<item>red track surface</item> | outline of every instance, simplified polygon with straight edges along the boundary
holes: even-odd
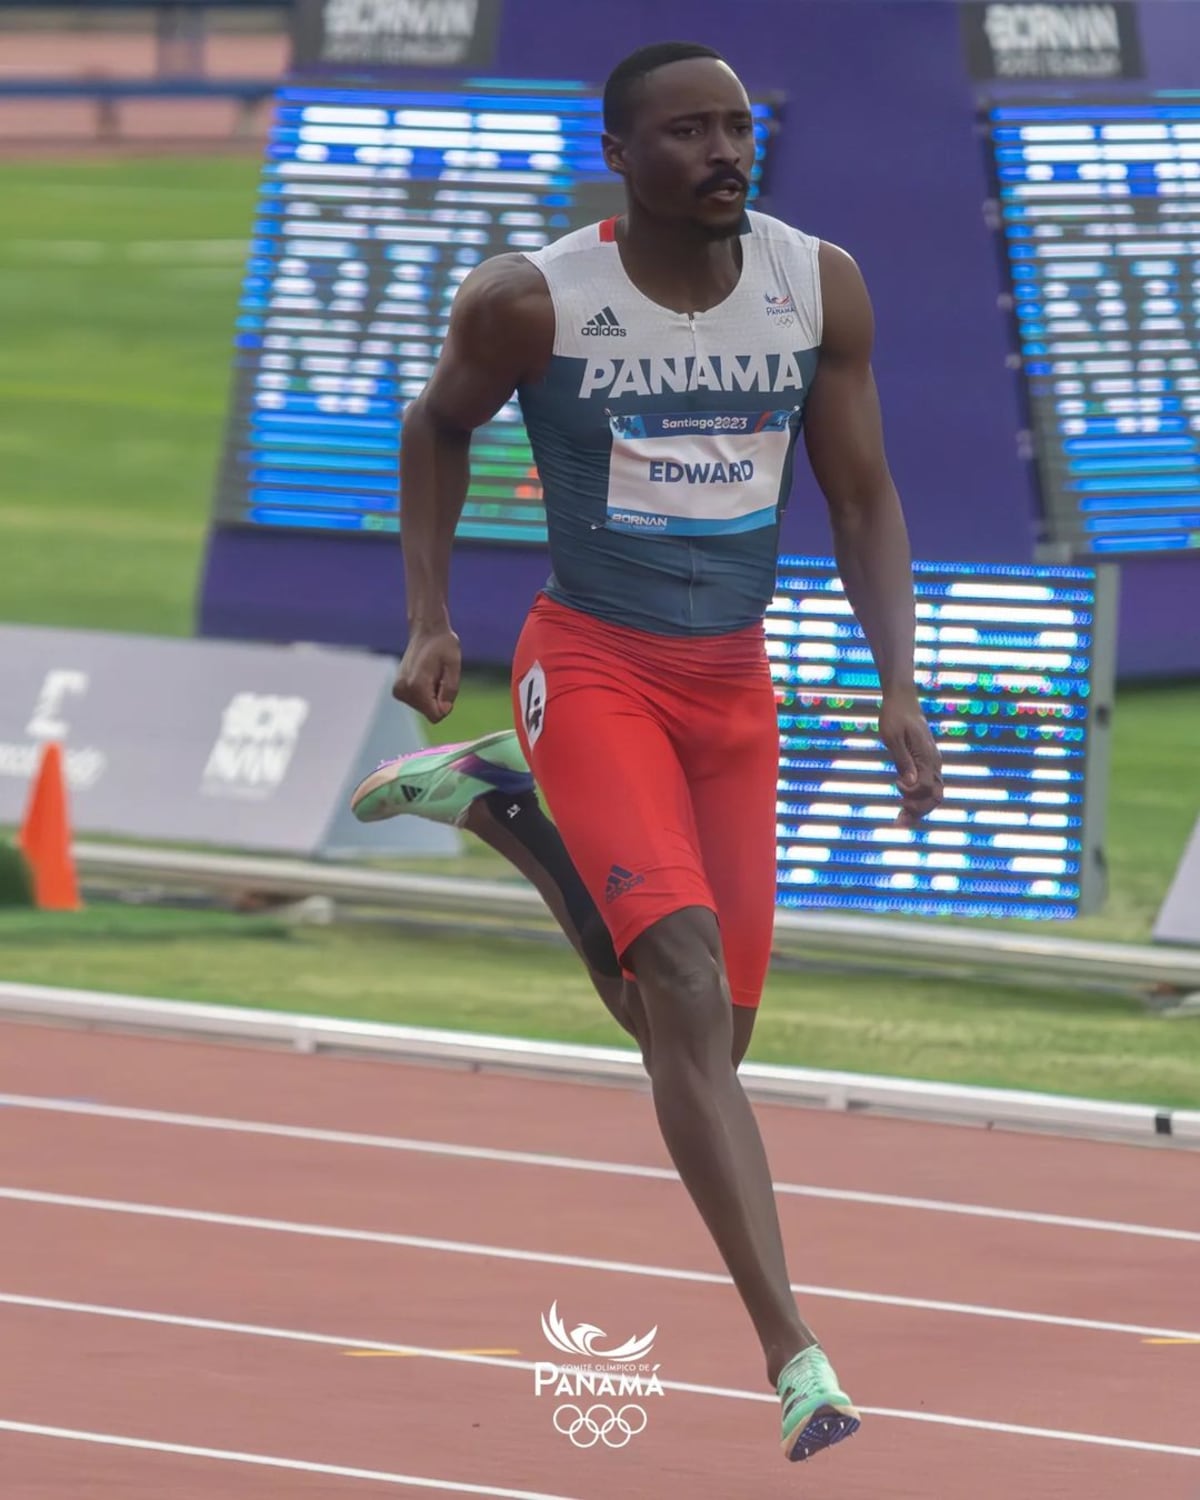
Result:
[[[267,110],[259,109],[253,122],[251,141],[234,139],[232,132],[239,116],[234,102],[222,99],[132,99],[119,103],[120,142],[97,139],[96,105],[88,100],[15,98],[0,92],[0,158],[26,157],[94,149],[108,156],[122,150],[178,149],[190,143],[202,149],[224,151],[250,144],[257,152],[266,134]],[[25,32],[7,29],[0,40],[0,77],[65,79],[91,74],[117,79],[153,77],[159,70],[153,31],[68,31]],[[283,26],[277,32],[209,35],[200,71],[214,78],[270,78],[284,75],[290,48]]]
[[[613,1496],[761,1500],[801,1493],[827,1500],[1035,1500],[1044,1496],[1197,1500],[1200,1495],[1200,1344],[1149,1344],[1146,1333],[1018,1320],[1016,1313],[1200,1333],[1200,1157],[1177,1150],[1118,1146],[760,1106],[776,1181],[1191,1231],[1187,1240],[781,1193],[780,1210],[800,1302],[867,1417],[855,1439],[803,1466],[784,1463],[754,1338],[731,1286],[719,1280],[724,1270],[677,1181],[408,1149],[11,1106],[0,1110],[0,1188],[26,1197],[0,1196],[0,1421],[292,1461],[294,1470],[0,1429],[5,1500],[171,1500],[452,1493],[463,1484],[597,1500]],[[0,1026],[0,1091],[11,1095],[663,1168],[668,1165],[647,1095],[635,1091],[7,1024]],[[536,1396],[530,1362],[553,1358],[539,1321],[555,1300],[566,1323],[596,1322],[613,1341],[658,1328],[653,1353],[663,1381],[721,1388],[648,1397],[649,1424],[626,1448],[579,1450],[553,1428],[551,1396]],[[509,1352],[457,1361],[429,1356],[370,1357],[352,1341]],[[1085,1435],[1191,1449],[1187,1455],[1084,1443]],[[249,1326],[240,1330],[179,1326],[182,1318]],[[90,1206],[30,1200],[36,1193],[94,1200]],[[303,1465],[376,1472],[378,1478],[309,1471]],[[961,1310],[895,1304],[903,1298],[960,1304]],[[1064,1439],[986,1427],[1057,1429]],[[72,1308],[20,1305],[14,1297],[75,1304]]]

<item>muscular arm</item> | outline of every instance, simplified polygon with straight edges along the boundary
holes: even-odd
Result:
[[[545,364],[553,343],[553,314],[545,281],[529,262],[518,256],[500,256],[479,266],[464,279],[455,299],[443,348],[433,374],[423,392],[406,406],[401,441],[401,521],[410,625],[449,625],[447,595],[451,545],[469,487],[469,445],[472,432],[496,414],[522,380]]]
[[[523,257],[508,254],[483,263],[465,278],[457,294],[440,358],[424,391],[405,408],[401,441],[401,527],[410,638],[393,692],[435,722],[449,712],[457,692],[459,669],[458,644],[451,628],[448,600],[450,561],[453,539],[469,487],[469,448],[472,431],[493,417],[523,380],[542,372],[552,352],[554,333],[553,309],[546,284],[538,271]]]
[[[836,247],[822,242],[820,253],[824,327],[818,369],[805,412],[806,445],[813,472],[828,502],[837,566],[850,603],[867,639],[880,677],[883,698],[879,730],[898,767],[905,806],[900,820],[910,823],[941,801],[940,759],[919,708],[914,677],[915,613],[909,540],[900,500],[886,461],[879,401],[871,365],[875,322],[866,288],[854,260]]]
[[[874,323],[868,295],[857,266],[843,251],[824,243],[819,250],[825,323],[818,368],[805,413],[806,444],[811,466],[828,504],[837,562],[846,593],[871,647],[884,691],[913,691],[914,611],[909,540],[899,498],[885,458],[879,401],[871,365]]]

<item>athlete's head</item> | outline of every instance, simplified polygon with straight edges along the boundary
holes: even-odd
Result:
[[[604,91],[604,153],[608,167],[625,178],[628,193],[650,217],[685,222],[714,238],[730,237],[739,231],[755,153],[753,122],[746,92],[734,72],[713,49],[696,43],[666,42],[639,49],[619,63],[609,76]]]

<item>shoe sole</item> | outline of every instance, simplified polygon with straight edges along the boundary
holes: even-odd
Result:
[[[814,1413],[800,1433],[790,1439],[783,1448],[785,1456],[792,1462],[803,1461],[853,1435],[861,1425],[861,1418],[851,1409],[842,1409],[831,1406],[822,1406]]]
[[[355,789],[350,800],[350,810],[360,822],[379,821],[409,810],[408,804],[394,808],[372,808],[369,804],[378,794],[404,778],[404,759],[378,769],[362,780]],[[435,759],[431,757],[415,774],[426,777],[443,771],[455,761],[472,754],[480,754],[494,744],[511,738],[512,730],[502,730],[448,750]],[[417,751],[412,756],[429,753]]]

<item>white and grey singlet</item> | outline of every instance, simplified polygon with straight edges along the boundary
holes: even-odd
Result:
[[[574,232],[526,257],[542,272],[552,296],[556,327],[552,359],[543,377],[520,387],[517,394],[543,486],[552,569],[546,591],[552,598],[612,623],[667,635],[713,635],[738,630],[759,622],[774,592],[779,529],[790,486],[794,451],[821,341],[822,311],[817,239],[764,214],[747,211],[742,230],[743,265],[737,287],[716,307],[690,316],[654,304],[635,287],[623,269],[612,219]]]

